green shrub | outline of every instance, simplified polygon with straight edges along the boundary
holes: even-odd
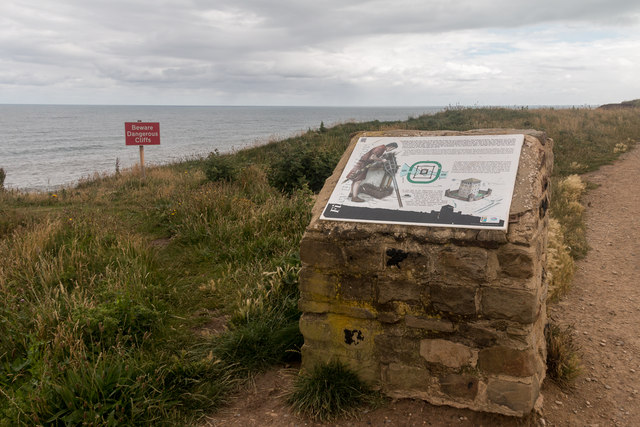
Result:
[[[340,157],[340,154],[318,149],[312,146],[298,146],[283,151],[279,157],[272,164],[269,173],[269,181],[271,185],[286,193],[292,194],[295,190],[307,187],[315,193],[319,192],[322,188],[326,179],[331,175]]]
[[[359,379],[357,375],[340,362],[334,361],[325,364],[318,364],[311,372],[302,374],[297,378],[292,391],[287,400],[295,413],[305,416],[317,422],[327,422],[337,418],[354,416],[361,410],[361,406],[374,404],[378,399],[375,393],[364,383]]]
[[[0,191],[4,190],[4,182],[6,177],[6,173],[4,169],[2,168],[0,168]]]
[[[208,180],[213,182],[220,181],[224,181],[231,182],[237,179],[239,172],[239,168],[233,155],[229,154],[220,154],[217,148],[215,151],[209,154],[204,164],[204,171]]]

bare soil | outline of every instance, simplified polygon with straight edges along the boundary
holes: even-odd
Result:
[[[572,326],[575,330],[575,339],[581,348],[582,370],[571,389],[562,389],[546,379],[543,387],[544,403],[541,413],[522,419],[482,413],[442,406],[434,406],[421,401],[399,400],[374,410],[363,412],[357,420],[342,420],[328,424],[332,426],[590,426],[640,426],[640,254],[640,148],[624,154],[616,163],[582,177],[600,187],[588,192],[584,201],[587,206],[587,238],[591,248],[586,258],[578,262],[572,289],[563,300],[549,307],[549,316],[558,324]],[[254,382],[236,396],[230,406],[208,417],[203,424],[208,426],[322,426],[291,414],[284,402],[284,394],[289,390],[297,372],[296,367],[274,369],[255,378]]]

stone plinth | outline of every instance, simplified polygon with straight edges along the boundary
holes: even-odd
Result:
[[[420,398],[432,403],[519,416],[530,413],[539,398],[546,365],[544,330],[546,319],[545,258],[549,181],[552,165],[552,141],[543,133],[535,131],[492,129],[466,132],[389,131],[361,133],[356,136],[333,174],[327,181],[314,206],[312,220],[301,242],[302,271],[300,281],[300,328],[305,339],[302,354],[303,369],[309,369],[317,363],[337,359],[347,364],[365,380],[377,386],[387,395],[397,398]],[[508,231],[323,221],[319,217],[359,137],[364,136],[425,136],[513,134],[525,134],[511,207]]]

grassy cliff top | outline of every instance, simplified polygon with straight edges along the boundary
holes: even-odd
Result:
[[[207,158],[147,169],[147,178],[141,181],[135,169],[97,178],[57,192],[27,194],[0,190],[0,391],[0,419],[10,425],[79,424],[85,421],[98,425],[195,424],[198,417],[220,406],[244,379],[272,365],[299,357],[298,298],[299,242],[309,220],[313,196],[333,169],[355,131],[388,129],[463,130],[482,128],[525,128],[545,131],[555,142],[555,173],[558,177],[594,170],[633,146],[640,134],[640,120],[634,111],[591,109],[542,110],[483,108],[456,109],[396,122],[345,123],[331,128],[320,128],[295,137],[227,155],[213,154]],[[563,227],[579,217],[552,205]]]

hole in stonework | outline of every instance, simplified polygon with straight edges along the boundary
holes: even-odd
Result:
[[[353,329],[355,330],[344,329],[345,344],[350,345],[357,345],[361,342],[364,341],[364,337],[361,330],[359,330]]]
[[[396,249],[390,248],[392,249],[387,249],[386,254],[389,258],[385,264],[389,267],[395,266],[399,269],[401,268],[400,265],[401,262],[408,257],[408,253],[407,253],[402,250]]]
[[[473,382],[469,382],[467,386],[469,388],[467,389],[472,389],[473,387]]]
[[[548,208],[549,203],[548,198],[544,197],[546,198],[541,201],[539,212],[540,218],[544,218],[545,215]]]

